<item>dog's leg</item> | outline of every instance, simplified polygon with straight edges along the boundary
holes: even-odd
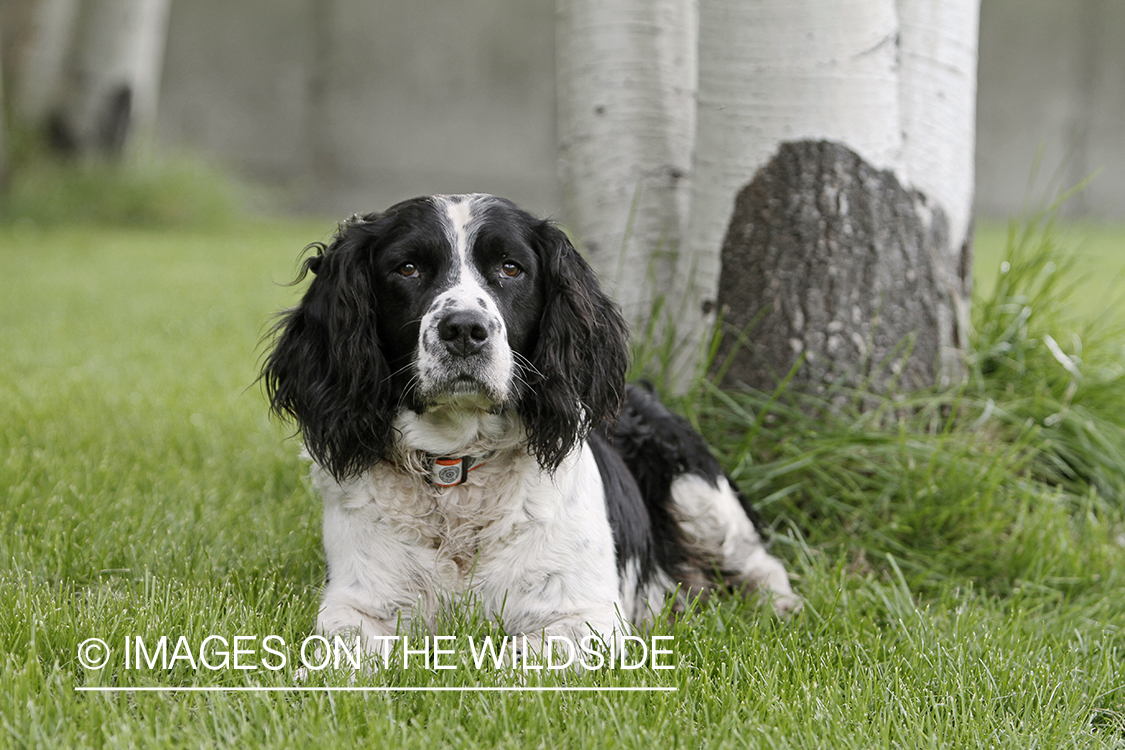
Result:
[[[414,616],[427,622],[437,608],[436,585],[431,579],[440,566],[435,561],[435,550],[424,545],[412,545],[396,537],[383,521],[382,513],[370,495],[354,489],[349,494],[314,468],[314,480],[319,480],[321,494],[324,499],[323,537],[327,567],[327,578],[317,619],[317,631],[331,640],[339,634],[349,641],[359,635],[363,650],[372,669],[384,664],[396,645],[396,637],[406,636]]]
[[[373,670],[385,665],[395,645],[398,623],[369,615],[346,603],[326,595],[317,619],[317,632],[331,640],[340,635],[347,642],[358,635],[363,653],[368,659],[364,666]]]
[[[529,659],[540,666],[565,664],[572,669],[580,670],[586,667],[597,669],[607,666],[624,648],[624,626],[620,620],[614,622],[604,619],[597,624],[588,617],[580,615],[571,615],[551,622],[537,632],[530,632],[518,637],[517,658]],[[549,646],[554,653],[547,652]]]
[[[736,587],[745,586],[756,591],[769,600],[776,614],[784,616],[800,608],[802,600],[793,593],[783,564],[767,552],[758,533],[725,476],[717,476],[715,486],[699,475],[689,473],[676,478],[671,485],[672,508],[688,545],[705,559],[713,560],[729,583]]]
[[[476,573],[476,591],[488,617],[498,617],[508,635],[525,636],[528,650],[534,654],[540,653],[550,637],[576,646],[587,637],[617,642],[626,631],[613,534],[607,516],[605,489],[593,452],[587,445],[568,458],[554,476],[539,476],[526,490],[500,544],[483,546]]]

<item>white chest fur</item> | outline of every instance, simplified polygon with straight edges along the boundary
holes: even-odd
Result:
[[[607,632],[615,627],[620,601],[612,535],[605,514],[605,499],[592,453],[584,446],[568,457],[553,476],[542,473],[534,459],[518,448],[501,452],[470,474],[466,484],[444,489],[387,462],[356,479],[340,484],[315,464],[312,475],[324,501],[324,540],[329,574],[320,620],[321,630],[332,632],[357,626],[376,635],[393,633],[398,620],[420,617],[431,625],[439,609],[471,596],[488,619],[501,617],[508,633],[558,632],[560,628],[580,637],[591,627]]]

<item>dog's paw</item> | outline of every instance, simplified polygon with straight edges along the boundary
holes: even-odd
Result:
[[[794,615],[802,609],[804,605],[803,599],[792,592],[786,593],[781,593],[767,592],[765,594],[775,614],[780,618],[785,619]]]

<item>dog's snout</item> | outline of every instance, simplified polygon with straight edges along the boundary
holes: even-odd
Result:
[[[470,310],[459,310],[448,314],[438,323],[438,333],[448,351],[453,355],[463,357],[475,354],[485,346],[488,337],[487,320],[481,313]]]

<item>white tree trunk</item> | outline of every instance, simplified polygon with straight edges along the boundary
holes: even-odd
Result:
[[[67,139],[77,151],[119,154],[134,135],[151,133],[155,120],[170,0],[82,0],[56,109],[60,137]]]
[[[697,372],[722,298],[729,304],[750,281],[724,277],[723,258],[751,258],[763,274],[775,274],[761,256],[786,245],[788,268],[830,263],[826,294],[836,301],[817,313],[834,327],[853,325],[855,335],[821,337],[835,348],[815,353],[818,340],[788,340],[808,358],[843,366],[850,357],[887,353],[887,337],[907,335],[880,318],[879,305],[862,298],[862,275],[878,266],[880,296],[905,324],[922,326],[916,342],[927,362],[909,372],[913,384],[954,372],[967,325],[974,124],[976,42],[980,0],[703,0],[698,7],[697,107],[691,108],[686,71],[675,54],[689,43],[681,37],[673,48],[653,42],[672,39],[660,20],[670,18],[668,0],[646,6],[637,0],[558,0],[560,128],[564,188],[574,227],[631,317],[643,316],[654,293],[640,283],[654,248],[669,247],[668,238],[681,237],[679,265],[664,265],[652,280],[667,297],[666,312],[678,335],[669,376],[673,386],[685,386]],[[786,306],[798,316],[784,324],[802,335],[800,280],[784,279]],[[690,174],[691,198],[684,198],[684,179],[651,183],[652,175]],[[793,232],[815,245],[800,262]],[[773,223],[791,235],[771,238],[760,231]],[[640,186],[630,241],[623,240]],[[908,288],[913,300],[894,300],[892,295]],[[694,138],[694,157],[682,137]],[[765,208],[753,200],[777,201]]]
[[[658,291],[670,288],[688,217],[695,118],[697,0],[558,0],[557,52],[558,119],[561,173],[568,219],[591,262],[631,323],[649,318]]]
[[[785,141],[826,139],[846,143],[872,164],[880,168],[897,167],[903,149],[899,118],[896,36],[898,29],[893,0],[787,0],[783,2],[746,2],[742,0],[710,0],[701,5],[699,57],[699,95],[694,187],[687,247],[694,266],[673,294],[681,306],[678,316],[681,349],[674,378],[685,385],[699,364],[699,344],[712,331],[720,269],[720,250],[734,209],[734,198]]]
[[[901,31],[899,96],[904,137],[903,168],[907,182],[944,211],[949,223],[949,246],[935,260],[935,277],[951,301],[950,320],[942,322],[954,330],[942,358],[943,379],[951,377],[959,368],[959,349],[966,345],[970,323],[972,206],[974,195],[975,114],[979,19],[979,0],[897,0]]]
[[[65,67],[70,53],[79,6],[79,0],[36,0],[31,16],[28,36],[20,62],[18,79],[13,87],[14,108],[21,121],[37,125],[45,121],[57,104],[62,90]]]
[[[975,115],[979,0],[897,0],[901,39],[899,91],[902,124],[904,170],[908,183],[942,206],[949,220],[951,245],[959,249],[970,232],[974,184]]]

